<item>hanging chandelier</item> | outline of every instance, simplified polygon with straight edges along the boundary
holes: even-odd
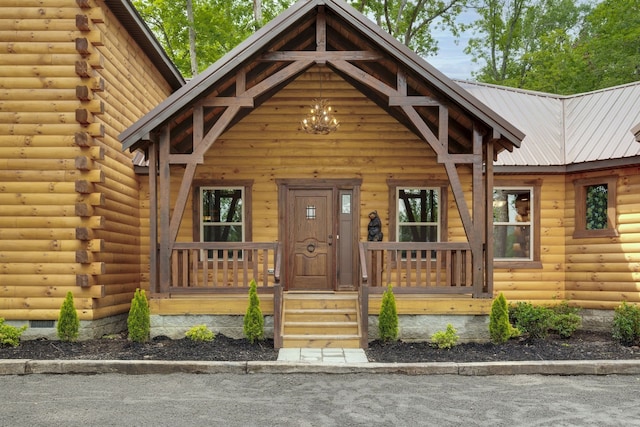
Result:
[[[303,119],[300,124],[303,131],[310,134],[318,134],[327,135],[337,130],[339,126],[339,123],[333,115],[332,108],[329,103],[328,100],[320,98],[314,100],[309,113],[306,118]]]
[[[326,135],[336,131],[339,127],[339,123],[333,115],[332,108],[328,100],[322,98],[322,71],[319,74],[319,81],[320,97],[312,101],[309,113],[300,123],[300,129],[309,134],[319,134]]]

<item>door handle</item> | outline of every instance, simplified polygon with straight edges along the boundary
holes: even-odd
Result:
[[[333,237],[334,236],[330,235],[328,237],[328,245],[331,246],[333,242]]]

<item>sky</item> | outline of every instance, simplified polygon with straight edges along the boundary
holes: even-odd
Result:
[[[479,68],[478,64],[473,63],[470,56],[466,55],[463,51],[472,35],[471,30],[464,32],[461,36],[457,45],[455,43],[455,39],[449,31],[437,30],[435,37],[438,41],[439,51],[437,55],[425,58],[425,60],[449,77],[455,79],[472,80],[471,73]],[[472,9],[460,15],[459,21],[469,23],[476,19],[477,15]]]

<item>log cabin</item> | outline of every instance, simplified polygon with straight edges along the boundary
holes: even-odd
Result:
[[[104,22],[89,20],[112,45],[84,44],[105,58],[88,67],[104,86],[85,91],[104,103],[104,112],[81,115],[95,122],[77,124],[62,140],[76,142],[76,135],[97,122],[109,132],[90,136],[83,153],[100,146],[105,156],[72,158],[79,170],[49,178],[46,207],[21,199],[47,162],[33,162],[35,170],[14,172],[25,146],[59,167],[69,167],[62,151],[36,150],[33,144],[47,124],[34,124],[19,140],[10,135],[24,117],[7,117],[6,152],[17,151],[13,161],[6,160],[1,194],[22,208],[0,214],[0,291],[0,316],[15,322],[55,321],[66,290],[72,290],[89,334],[97,335],[124,318],[135,287],[145,288],[151,304],[152,334],[181,338],[189,327],[202,323],[229,336],[241,336],[249,283],[256,280],[268,332],[277,347],[325,346],[364,347],[375,335],[382,291],[394,286],[402,339],[425,339],[451,322],[465,341],[487,339],[488,312],[494,295],[502,291],[509,300],[551,304],[564,300],[584,309],[585,328],[606,328],[613,309],[623,300],[640,303],[640,144],[640,84],[635,84],[567,97],[450,80],[341,0],[314,0],[298,2],[201,74],[185,84],[134,12],[121,14],[129,3],[93,1],[89,3]],[[368,241],[371,211],[381,218],[383,241]],[[72,198],[59,188],[73,188],[71,210],[47,214],[40,211]],[[63,248],[57,229],[66,227],[71,249]],[[46,112],[55,113],[58,105],[51,101]],[[106,66],[121,60],[125,67]]]
[[[0,316],[13,325],[30,325],[23,337],[55,336],[55,322],[66,294],[71,290],[81,321],[81,338],[98,336],[123,326],[133,293],[140,285],[141,259],[149,256],[140,239],[139,180],[131,164],[132,154],[122,151],[118,135],[186,82],[152,35],[128,0],[101,1],[85,0],[1,0],[0,8]]]

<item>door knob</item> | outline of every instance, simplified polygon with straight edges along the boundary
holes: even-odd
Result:
[[[328,237],[328,245],[331,246],[333,242],[333,237],[334,236],[330,235]]]

